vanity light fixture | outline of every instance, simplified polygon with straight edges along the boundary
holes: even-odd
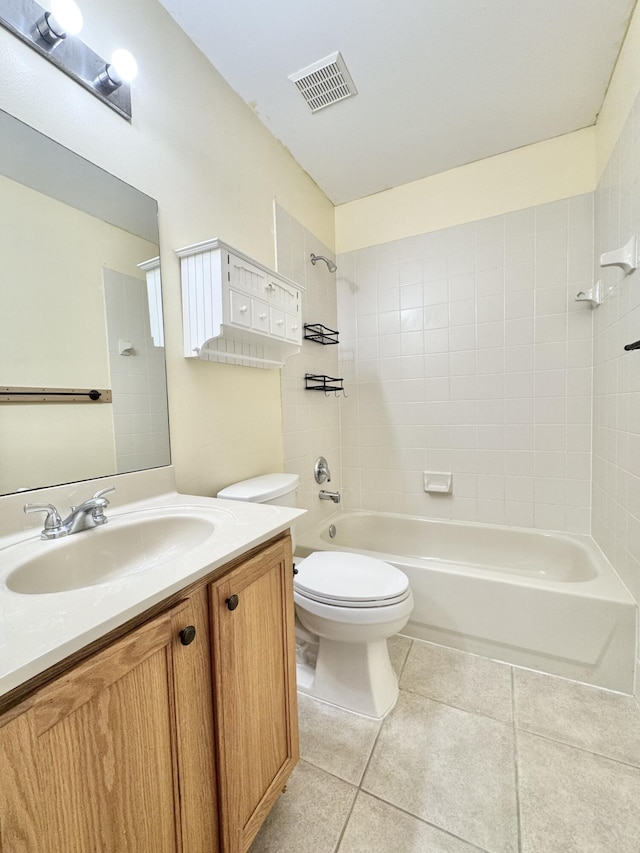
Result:
[[[69,35],[76,35],[81,31],[83,23],[82,13],[74,0],[52,0],[52,12],[46,12],[36,21],[35,30],[37,36],[53,47],[57,45]]]
[[[82,42],[76,35],[82,27],[82,14],[74,0],[51,0],[51,11],[46,10],[33,0],[0,0],[0,24],[126,119],[131,121],[131,97],[129,83],[137,74],[137,63],[129,52],[121,49],[115,51],[110,62],[106,61]]]
[[[95,84],[109,92],[113,92],[122,86],[124,82],[131,83],[137,75],[138,68],[136,60],[130,52],[119,47],[113,54],[111,58],[111,62],[106,64],[101,72],[96,79]]]

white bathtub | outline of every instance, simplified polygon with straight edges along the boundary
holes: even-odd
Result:
[[[408,574],[416,605],[404,634],[519,665],[632,694],[633,690],[637,605],[592,538],[497,526],[436,521],[401,515],[343,510],[299,537],[295,553],[301,556],[328,549],[366,553],[394,564]],[[335,537],[330,536],[330,525],[335,526]]]

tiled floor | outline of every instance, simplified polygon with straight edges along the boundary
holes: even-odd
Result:
[[[640,853],[640,711],[635,699],[397,636],[391,642],[392,659],[400,676],[401,693],[397,706],[381,724],[299,695],[301,762],[251,848],[250,853],[488,853]]]

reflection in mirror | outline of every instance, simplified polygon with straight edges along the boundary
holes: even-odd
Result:
[[[0,403],[0,494],[170,464],[164,348],[156,289],[159,279],[158,262],[144,263],[158,257],[157,206],[155,201],[6,114],[0,111],[0,248],[3,306],[0,315],[0,387],[112,389],[113,403]]]

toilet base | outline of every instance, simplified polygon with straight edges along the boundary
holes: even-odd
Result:
[[[375,719],[383,719],[396,704],[399,690],[397,677],[390,661],[386,638],[365,643],[346,643],[320,638],[315,666],[304,656],[298,656],[297,669],[298,691],[338,707]]]

